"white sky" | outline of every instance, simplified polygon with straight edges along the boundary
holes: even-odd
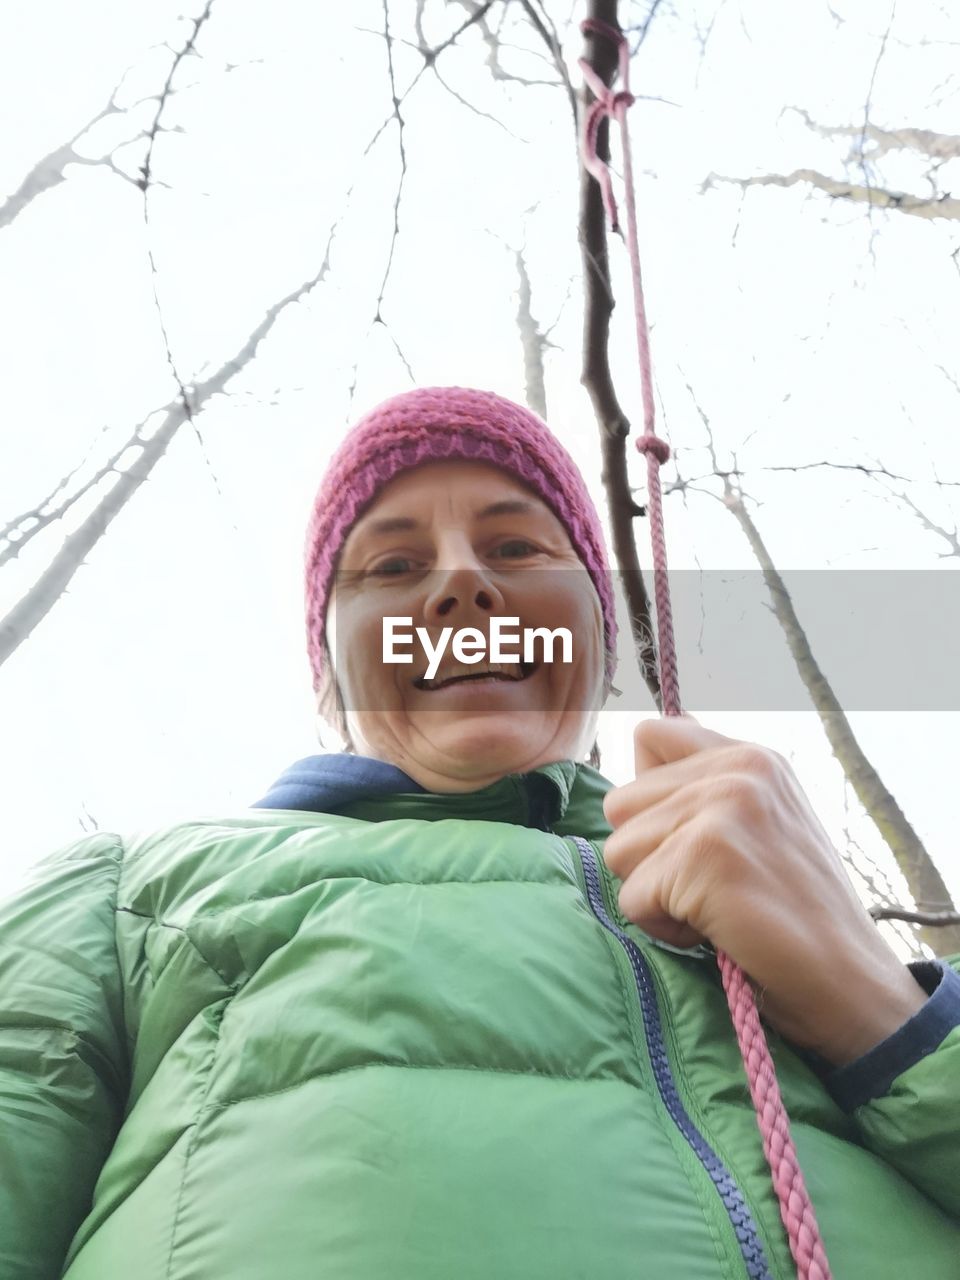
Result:
[[[0,890],[34,859],[81,834],[84,823],[121,831],[246,806],[287,764],[317,748],[301,622],[301,534],[322,467],[348,421],[381,398],[411,385],[387,333],[369,326],[388,248],[399,163],[395,122],[364,161],[360,153],[390,110],[384,50],[381,0],[314,6],[217,0],[164,120],[185,130],[159,137],[147,237],[140,193],[104,167],[77,167],[0,234],[0,339],[5,407],[0,464],[0,516],[27,509],[91,451],[91,466],[174,394],[151,294],[147,243],[157,257],[161,305],[183,379],[206,375],[239,347],[268,307],[319,269],[331,223],[342,215],[329,278],[279,322],[254,361],[198,419],[204,445],[186,428],[53,610],[0,672],[5,833]],[[846,470],[763,471],[825,460],[883,465],[916,481],[907,490],[933,521],[954,527],[958,492],[933,481],[960,479],[955,387],[960,304],[957,224],[886,215],[806,195],[801,188],[699,191],[708,172],[743,175],[811,166],[840,176],[850,141],[821,139],[784,107],[800,106],[824,124],[862,125],[869,86],[875,124],[950,130],[956,117],[958,19],[930,2],[899,10],[878,64],[890,11],[866,2],[808,6],[730,0],[660,17],[632,70],[634,91],[671,100],[637,104],[630,118],[638,169],[644,267],[662,419],[687,477],[709,470],[701,423],[683,383],[691,380],[727,463],[735,449],[758,524],[780,568],[960,569],[943,544],[880,485]],[[550,423],[581,465],[602,511],[594,418],[580,382],[579,272],[572,126],[563,94],[492,82],[475,32],[441,58],[443,78],[507,128],[465,110],[427,74],[404,106],[408,168],[398,246],[383,312],[419,383],[464,383],[523,399],[511,246],[526,241],[536,317],[549,325],[574,281],[547,364]],[[127,68],[124,102],[158,89],[187,30],[180,3],[9,3],[0,18],[0,111],[8,126],[0,154],[0,190],[13,191],[34,163],[97,112]],[[874,713],[850,716],[862,744],[960,897],[960,863],[954,806],[958,713]],[[861,847],[882,860],[883,843],[850,803],[813,712],[749,714],[702,714],[711,728],[770,744],[788,755],[839,848],[845,821]],[[671,568],[751,569],[754,560],[735,522],[713,498],[694,492],[665,506]],[[618,297],[613,356],[622,401],[636,424],[641,417],[624,255],[615,243]],[[0,610],[16,600],[66,531],[54,528],[0,574]],[[617,783],[631,777],[633,715],[615,713],[603,725],[604,772]],[[151,119],[151,104],[98,126],[80,145],[91,156],[134,136]],[[873,179],[924,193],[923,165],[904,156],[887,159]],[[437,42],[462,21],[463,9],[431,4],[426,31]],[[421,65],[418,54],[396,47],[401,89]],[[410,39],[410,4],[393,4],[395,35]],[[543,62],[516,54],[509,65],[531,77],[549,73]],[[143,161],[142,141],[116,154],[130,173]],[[910,634],[892,605],[879,636]],[[650,564],[647,524],[640,523],[641,558]],[[550,4],[559,23],[581,7]],[[704,56],[695,38],[715,20]]]

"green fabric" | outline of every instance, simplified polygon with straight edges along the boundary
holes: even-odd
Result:
[[[633,975],[623,948],[597,923],[586,900],[574,833],[602,848],[604,778],[568,761],[461,797],[397,794],[328,814],[259,809],[125,837],[94,834],[36,866],[28,884],[0,907],[0,1276],[5,1280],[307,1280],[595,1280],[741,1280],[746,1274],[736,1237],[714,1185],[665,1111],[654,1083]],[[797,1145],[836,1280],[955,1280],[960,1273],[960,1039],[955,1035],[895,1082],[890,1094],[848,1117],[835,1106],[810,1068],[775,1035],[770,1038]],[[641,946],[652,968],[672,1067],[686,1109],[738,1182],[760,1229],[772,1277],[787,1280],[793,1273],[715,963],[707,954],[658,947],[617,913],[616,885],[601,863],[607,909]]]
[[[960,1028],[954,1028],[934,1054],[929,1055],[897,1078],[888,1094],[859,1108],[855,1114],[864,1141],[879,1155],[956,1219],[960,1219],[960,1155]]]

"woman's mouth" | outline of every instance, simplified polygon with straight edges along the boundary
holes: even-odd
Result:
[[[424,675],[415,679],[413,683],[415,687],[423,691],[435,691],[456,685],[474,684],[490,688],[493,683],[521,683],[535,674],[541,664],[537,662],[528,663],[524,662],[498,663],[483,662],[478,664],[469,664],[453,663],[431,680]]]

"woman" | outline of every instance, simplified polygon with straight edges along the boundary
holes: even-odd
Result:
[[[688,717],[644,721],[636,730],[637,780],[616,789],[584,761],[613,670],[615,618],[599,523],[576,467],[539,418],[491,394],[444,387],[411,392],[379,406],[349,433],[321,484],[307,540],[308,646],[320,709],[342,730],[349,751],[298,762],[248,811],[126,839],[98,832],[38,866],[34,885],[0,910],[0,1275],[6,1280],[261,1280],[381,1280],[790,1277],[793,1272],[711,946],[725,948],[756,980],[794,1136],[835,1278],[960,1276],[960,978],[943,963],[901,966],[859,904],[787,763],[773,752],[710,732]],[[439,646],[443,633],[488,641],[498,618],[573,636],[569,661],[547,659],[472,663]],[[384,618],[406,620],[410,663],[386,661]]]

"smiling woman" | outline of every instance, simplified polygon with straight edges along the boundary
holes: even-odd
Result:
[[[370,508],[370,519],[401,509],[421,513],[414,531],[372,533],[361,519],[346,541],[327,617],[328,651],[349,739],[358,753],[390,761],[432,791],[474,789],[508,773],[525,773],[551,760],[584,758],[592,740],[603,692],[603,622],[598,595],[562,523],[539,497],[528,501],[520,515],[495,500],[522,490],[516,480],[487,463],[451,460],[423,464],[391,481]],[[510,621],[526,638],[568,633],[570,662],[533,661],[524,672],[519,653],[513,671],[478,680],[475,672],[463,670],[463,641],[474,642],[479,660]],[[406,664],[385,660],[384,637],[388,618],[412,619],[416,642]],[[459,652],[446,653],[450,635],[457,635]],[[401,572],[377,573],[386,564],[402,565]],[[505,548],[520,549],[521,555],[504,556]],[[491,499],[501,512],[490,517]]]
[[[358,423],[333,458],[318,492],[307,544],[307,635],[320,711],[337,726],[349,750],[390,762],[433,791],[465,791],[557,759],[585,759],[612,676],[616,635],[609,570],[597,515],[582,478],[566,451],[536,416],[490,393],[458,388],[425,388],[387,401]],[[497,673],[516,679],[454,679],[449,657],[441,663],[436,684],[423,681],[446,630],[479,632],[486,647],[504,618],[517,618],[521,629],[551,634],[561,627],[571,635],[571,662],[533,661],[527,670]],[[419,633],[412,669],[384,660],[384,618],[410,617]]]
[[[437,387],[409,393],[372,410],[347,436],[321,482],[306,541],[307,638],[320,710],[336,719],[354,748],[299,760],[249,809],[125,836],[98,832],[41,862],[30,886],[0,909],[0,1270],[2,1280],[264,1280],[383,1280],[637,1280],[783,1280],[794,1270],[710,944],[725,949],[760,987],[779,1079],[835,1280],[956,1280],[960,1243],[960,978],[944,963],[901,966],[859,903],[785,760],[677,717],[636,726],[637,779],[617,788],[583,759],[614,671],[614,605],[598,519],[577,469],[541,419],[491,393]],[[504,622],[547,635],[569,630],[572,660],[471,664]],[[410,619],[412,663],[383,662],[383,619]],[[468,650],[439,644],[456,631]]]

